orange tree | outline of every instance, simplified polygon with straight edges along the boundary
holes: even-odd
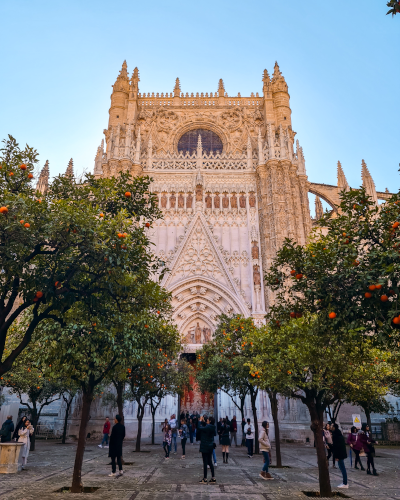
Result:
[[[396,14],[400,14],[400,1],[398,0],[391,0],[386,3],[387,7],[389,7],[389,12],[388,10],[387,15],[391,14],[393,18]]]
[[[219,317],[219,322],[211,342],[203,345],[201,350],[197,352],[196,377],[202,391],[214,393],[219,389],[228,394],[241,413],[242,419],[244,418],[244,406],[246,395],[250,397],[255,429],[255,452],[259,453],[257,411],[256,404],[258,389],[257,381],[258,375],[251,375],[248,367],[244,364],[250,362],[254,353],[251,344],[246,338],[256,330],[252,318],[245,318],[240,315],[230,317],[224,314]],[[235,397],[239,397],[240,405],[236,402]]]
[[[85,302],[89,308],[101,299],[111,301],[117,309],[131,291],[119,277],[127,273],[141,280],[147,280],[150,273],[160,271],[159,262],[148,250],[147,226],[160,215],[154,195],[149,193],[150,178],[133,178],[128,174],[123,174],[116,179],[96,179],[89,174],[82,185],[76,185],[71,177],[56,177],[45,196],[39,193],[31,186],[33,177],[32,171],[37,161],[37,152],[27,146],[23,151],[10,135],[0,154],[0,376],[10,370],[13,363],[29,343],[33,334],[41,322],[49,318],[59,318],[77,302]],[[29,312],[31,318],[14,348],[5,354],[7,340],[10,330],[25,312]],[[142,297],[136,297],[137,305]]]
[[[153,326],[148,335],[159,340],[157,345],[148,349],[142,354],[141,358],[132,360],[128,369],[128,374],[129,389],[127,398],[135,402],[138,425],[136,444],[136,451],[140,451],[142,430],[142,422],[146,405],[153,399],[153,408],[156,400],[168,394],[172,394],[181,393],[188,381],[182,374],[186,374],[187,370],[183,368],[185,362],[183,360],[178,362],[177,357],[182,348],[179,338],[179,334],[175,325],[169,321],[164,321]],[[176,369],[177,373],[173,373]]]
[[[278,252],[266,276],[266,283],[274,293],[274,304],[269,311],[268,319],[275,324],[306,313],[318,315],[321,334],[352,331],[362,334],[368,332],[378,342],[383,342],[388,346],[396,346],[398,341],[398,331],[400,324],[400,291],[398,285],[400,281],[400,198],[398,193],[378,208],[366,195],[364,189],[343,193],[338,214],[326,214],[319,223],[327,229],[326,236],[317,231],[312,237],[309,244],[303,247],[287,239]]]
[[[53,379],[62,378],[76,382],[82,392],[82,403],[81,418],[71,491],[82,492],[81,471],[91,405],[96,393],[107,378],[112,376],[126,366],[127,361],[144,364],[144,352],[150,349],[162,348],[175,340],[173,333],[168,329],[164,337],[152,335],[154,331],[163,330],[163,325],[168,319],[170,313],[169,294],[156,283],[152,281],[139,282],[128,274],[120,277],[130,295],[126,301],[120,301],[118,308],[104,296],[99,298],[99,302],[89,306],[83,302],[77,303],[58,320],[47,320],[41,327],[39,342],[43,352],[40,360],[49,366]],[[140,304],[139,310],[136,303]]]
[[[361,336],[356,333],[352,335],[337,334],[327,335],[321,334],[321,326],[325,321],[317,315],[307,315],[300,319],[287,320],[277,325],[269,325],[266,329],[254,332],[252,336],[255,354],[250,365],[253,374],[258,373],[261,379],[261,387],[264,379],[266,384],[279,392],[283,392],[299,400],[307,406],[315,441],[319,473],[320,492],[321,496],[328,497],[332,496],[328,467],[323,439],[323,420],[326,409],[338,400],[355,401],[356,396],[368,392],[376,397],[385,395],[388,390],[387,382],[393,374],[392,362],[397,356],[388,351],[384,351],[374,346],[371,338]]]

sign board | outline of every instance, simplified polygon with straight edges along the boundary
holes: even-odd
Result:
[[[353,426],[354,426],[358,429],[361,429],[361,415],[359,414],[352,414]]]

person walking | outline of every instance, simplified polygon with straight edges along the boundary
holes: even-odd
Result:
[[[169,459],[170,447],[171,446],[172,434],[169,424],[167,423],[163,428],[164,433],[163,442],[163,446],[165,453],[165,459]]]
[[[244,427],[244,434],[246,437],[246,444],[248,452],[248,456],[249,458],[253,458],[253,449],[254,437],[255,429],[249,418],[247,418],[247,422]]]
[[[260,477],[265,480],[272,480],[274,479],[268,471],[269,466],[270,462],[270,453],[271,447],[267,431],[268,425],[268,421],[262,421],[262,428],[258,439],[260,446],[260,451],[262,452],[264,460],[264,464],[261,472],[260,473]]]
[[[181,459],[185,459],[185,449],[187,438],[188,431],[188,427],[185,422],[185,418],[181,419],[181,426],[179,430],[179,433],[181,440],[182,451],[182,455]]]
[[[111,424],[109,420],[109,417],[106,417],[105,422],[103,426],[103,438],[101,444],[97,446],[99,446],[99,448],[103,448],[103,444],[104,444],[104,448],[109,448],[109,437],[111,426]]]
[[[237,447],[237,425],[236,416],[234,415],[230,423],[230,430],[231,444],[233,447],[233,442],[235,442],[235,446]]]
[[[231,443],[229,435],[230,429],[230,427],[226,419],[223,419],[221,427],[221,441],[222,449],[223,463],[228,463],[229,453],[229,447]]]
[[[347,477],[347,472],[345,466],[344,461],[347,457],[347,453],[345,440],[339,428],[338,424],[333,424],[332,441],[333,452],[335,459],[338,463],[338,466],[342,474],[343,481],[342,484],[338,485],[338,488],[348,488]]]
[[[373,455],[375,450],[373,445],[378,443],[372,437],[368,424],[364,423],[362,426],[361,430],[358,435],[358,439],[359,439],[364,451],[367,456],[367,474],[371,476],[371,465],[373,470],[372,474],[375,476],[379,475],[375,468]]]
[[[215,423],[215,419],[212,417],[208,418],[208,419],[201,416],[198,423],[197,432],[197,437],[200,441],[200,446],[199,450],[202,454],[203,464],[203,478],[198,482],[201,484],[207,484],[207,466],[209,466],[211,470],[212,479],[208,482],[211,484],[217,483],[216,482],[214,467],[212,460],[212,453],[214,445],[214,437],[216,432]]]
[[[112,471],[109,477],[116,476],[116,460],[117,460],[119,471],[118,475],[120,476],[123,475],[122,464],[122,451],[123,441],[125,437],[125,426],[121,422],[122,418],[117,414],[114,420],[115,424],[112,429],[110,439],[109,452],[109,456],[111,459]]]
[[[347,444],[348,444],[355,455],[355,464],[354,468],[359,469],[357,465],[359,463],[362,471],[366,471],[362,464],[360,456],[360,452],[363,448],[362,444],[358,438],[358,429],[354,426],[353,425],[347,439]]]
[[[167,427],[168,425],[168,420],[166,417],[163,424],[162,423],[162,427],[161,431],[164,432],[165,432],[166,425]]]
[[[12,439],[12,434],[14,430],[14,424],[12,420],[12,415],[8,415],[6,420],[3,424],[0,431],[1,440],[1,444],[2,443],[10,442]]]
[[[177,454],[177,433],[178,429],[177,428],[177,423],[176,416],[174,413],[172,416],[171,414],[171,419],[169,420],[169,424],[171,431],[172,436],[172,440],[170,445],[169,450],[171,453],[172,443],[173,441],[174,445],[174,450],[173,454]]]
[[[24,427],[24,424],[27,419],[27,417],[25,416],[23,416],[16,426],[12,439],[18,442],[19,438],[19,430]]]
[[[328,453],[327,457],[328,465],[329,467],[329,460],[332,456],[333,458],[333,466],[335,469],[335,459],[333,455],[333,447],[332,436],[331,427],[329,423],[327,423],[324,428],[323,431],[323,438],[325,443],[325,447],[327,448]]]
[[[34,429],[27,417],[24,422],[23,427],[20,428],[18,432],[19,437],[18,442],[23,443],[24,446],[21,447],[20,456],[19,460],[22,465],[22,470],[27,463],[27,460],[29,455],[30,447],[30,436],[34,433]]]

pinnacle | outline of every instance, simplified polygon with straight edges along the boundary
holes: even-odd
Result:
[[[263,79],[261,80],[265,83],[268,83],[270,81],[270,77],[268,72],[267,69],[264,69],[263,75]]]
[[[73,161],[72,157],[68,163],[67,169],[65,173],[66,176],[74,177],[73,166]]]
[[[277,61],[275,63],[273,77],[275,78],[277,78],[283,75],[282,74],[281,72],[278,64]]]
[[[176,78],[176,80],[174,90],[174,96],[179,98],[181,90],[180,86],[180,82],[179,78]]]
[[[224,85],[223,79],[220,79],[219,81],[219,85],[218,89],[221,90],[225,90]]]

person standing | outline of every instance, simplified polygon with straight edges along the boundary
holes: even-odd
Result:
[[[190,442],[193,446],[194,430],[194,423],[192,417],[191,419],[190,417],[188,426],[189,428],[189,436]]]
[[[23,427],[20,428],[18,432],[19,438],[18,442],[25,444],[21,447],[20,456],[20,461],[22,464],[22,470],[27,463],[27,461],[30,449],[30,436],[34,433],[34,429],[29,420],[27,418],[24,422]]]
[[[18,442],[19,438],[19,434],[18,433],[20,429],[24,427],[24,424],[27,419],[27,417],[25,416],[23,416],[16,426],[12,439]]]
[[[111,424],[109,420],[109,417],[106,417],[105,422],[103,426],[103,437],[102,441],[100,445],[97,445],[101,448],[103,448],[103,444],[104,444],[104,448],[109,448],[109,444],[108,446],[109,441],[109,437],[111,426]]]
[[[244,427],[244,433],[246,437],[246,444],[248,452],[248,456],[249,458],[253,458],[253,449],[254,437],[255,429],[249,418],[247,418],[247,422]]]
[[[373,445],[378,443],[372,437],[368,424],[364,423],[361,430],[358,435],[358,438],[367,456],[367,474],[371,476],[371,465],[372,467],[374,477],[379,475],[376,470],[374,464],[374,460],[373,455],[375,450]]]
[[[185,459],[185,449],[187,438],[188,431],[188,427],[185,422],[185,418],[181,419],[181,426],[179,430],[179,432],[181,440],[182,451],[182,455],[181,459]]]
[[[325,447],[327,448],[328,453],[327,457],[328,465],[329,467],[329,459],[333,456],[333,466],[335,469],[335,459],[333,455],[333,448],[332,436],[331,427],[329,423],[327,423],[324,428],[323,431],[323,438],[325,443]]]
[[[333,452],[335,459],[338,463],[338,466],[342,474],[343,481],[342,484],[338,485],[338,488],[348,488],[347,477],[347,472],[345,466],[344,461],[347,457],[347,453],[345,440],[339,428],[338,424],[333,424],[332,441]]]
[[[14,430],[14,424],[12,420],[12,416],[8,415],[6,420],[3,424],[0,431],[1,440],[1,444],[2,443],[10,442],[12,438],[12,434]]]
[[[202,453],[203,463],[203,478],[198,482],[201,484],[207,484],[207,466],[209,466],[211,470],[212,479],[208,482],[211,484],[217,483],[216,482],[214,470],[214,466],[212,460],[212,453],[214,445],[214,438],[216,430],[215,425],[215,420],[212,416],[208,419],[201,416],[198,423],[197,432],[197,437],[200,441],[200,447],[199,451]]]
[[[122,459],[122,451],[123,441],[125,437],[125,426],[121,423],[121,419],[120,415],[116,415],[114,421],[115,425],[113,426],[110,438],[109,452],[109,456],[111,459],[112,471],[109,477],[116,476],[116,464],[115,460],[117,460],[119,471],[118,475],[123,475],[122,464],[121,457]]]
[[[169,424],[171,431],[172,436],[172,440],[170,445],[169,450],[171,453],[172,443],[173,441],[174,445],[174,454],[178,453],[177,452],[177,423],[176,416],[174,413],[172,416],[171,414],[171,419],[169,420]]]
[[[223,421],[222,417],[221,417],[218,422],[217,425],[217,432],[219,439],[219,444],[221,444],[221,438],[222,440],[221,433],[222,421]]]
[[[222,447],[223,463],[228,463],[229,453],[229,447],[231,443],[230,440],[229,435],[230,427],[227,422],[226,419],[223,419],[221,427],[221,443]]]
[[[358,438],[358,432],[357,428],[353,425],[347,439],[347,444],[348,444],[355,455],[355,464],[354,468],[359,469],[357,465],[359,462],[361,470],[364,471],[365,469],[362,464],[360,456],[360,451],[361,451],[363,447],[359,439]]]
[[[237,447],[237,425],[236,416],[234,415],[231,421],[230,426],[231,445],[233,446],[233,442],[235,442],[235,446]]]
[[[163,442],[163,446],[165,453],[165,459],[169,459],[169,455],[171,442],[172,436],[171,430],[169,425],[168,423],[164,425],[163,429],[164,435]]]
[[[267,431],[268,423],[267,421],[262,421],[262,428],[258,439],[260,446],[260,450],[263,454],[264,462],[263,468],[260,474],[260,477],[265,480],[270,480],[274,479],[268,471],[270,460],[270,453],[271,447]]]

